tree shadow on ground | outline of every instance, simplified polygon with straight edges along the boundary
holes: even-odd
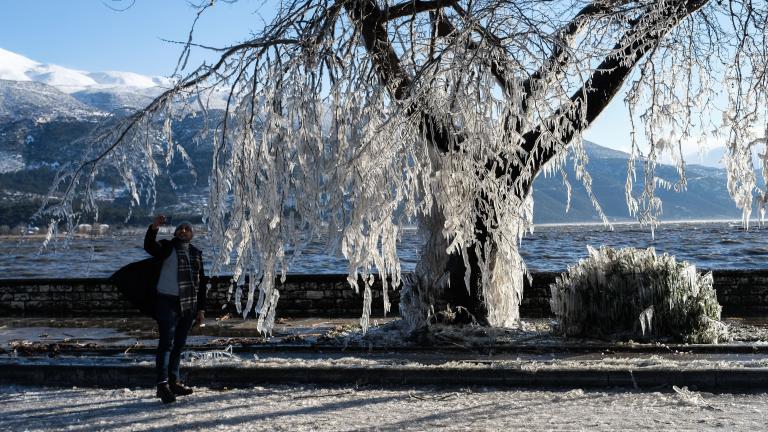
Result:
[[[424,424],[436,422],[440,420],[455,422],[452,426],[474,428],[473,424],[479,426],[483,421],[497,417],[503,413],[507,412],[511,415],[521,410],[534,411],[545,409],[555,403],[569,401],[577,401],[599,397],[599,394],[590,394],[586,392],[580,396],[564,399],[558,397],[532,401],[515,401],[520,404],[510,403],[489,402],[469,407],[443,410],[420,416],[413,415],[401,420],[376,426],[376,430],[383,431],[400,431],[416,425],[420,428],[427,429],[434,427],[445,427],[449,424]],[[455,403],[455,399],[442,400],[438,398],[432,401],[441,401],[447,404]],[[477,393],[466,393],[459,396],[474,397]],[[414,415],[424,411],[413,410]],[[451,392],[441,391],[436,391],[437,394]],[[523,391],[528,391],[533,389],[515,389]],[[568,390],[563,390],[564,395]]]
[[[208,429],[224,425],[237,425],[248,422],[338,411],[354,407],[385,403],[398,397],[366,397],[315,406],[228,417],[227,414],[254,404],[254,397],[273,395],[279,392],[249,393],[233,392],[228,394],[211,394],[179,399],[176,403],[166,405],[155,399],[147,400],[149,393],[115,399],[106,402],[96,401],[92,403],[66,404],[9,411],[5,411],[0,426],[12,430],[35,429],[59,429],[65,424],[69,430],[89,430],[95,427],[119,428],[131,425],[132,430],[157,429],[167,427],[186,429]],[[147,424],[160,420],[172,418],[177,420],[170,425],[164,426]],[[88,396],[85,392],[78,394],[68,394],[71,399]],[[219,403],[214,407],[208,407],[208,403]],[[188,421],[180,417],[193,419]],[[72,408],[78,408],[73,413]]]
[[[190,403],[203,404],[228,399],[218,394],[200,395],[189,399],[179,398],[178,404],[166,405],[162,404],[159,400],[154,398],[154,389],[144,391],[137,391],[131,394],[107,401],[98,401],[82,403],[59,403],[54,405],[17,410],[3,410],[3,423],[7,426],[17,427],[28,426],[32,423],[41,422],[45,424],[55,425],[60,424],[83,423],[85,427],[92,420],[97,420],[138,413],[148,413],[180,406],[187,407]],[[76,401],[79,397],[88,397],[88,388],[80,391],[69,391],[63,399]],[[166,412],[161,412],[157,416],[142,416],[143,421],[159,419],[167,416]],[[50,395],[43,399],[62,399],[62,396],[53,389]],[[135,419],[128,422],[110,424],[116,426],[135,423]]]

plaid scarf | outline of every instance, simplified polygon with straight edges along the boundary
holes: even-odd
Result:
[[[180,306],[182,311],[192,310],[196,309],[197,303],[197,293],[199,281],[196,277],[199,271],[199,258],[193,253],[194,249],[190,244],[188,248],[182,248],[178,241],[175,245],[176,252],[178,259],[178,278]]]

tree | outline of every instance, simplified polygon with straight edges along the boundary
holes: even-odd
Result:
[[[71,219],[73,196],[89,195],[89,185],[101,165],[115,165],[137,201],[153,187],[154,178],[180,149],[170,134],[170,123],[194,103],[205,106],[210,97],[226,92],[224,119],[212,133],[215,147],[206,220],[218,246],[216,268],[234,258],[238,276],[244,271],[260,282],[258,298],[251,287],[248,309],[256,302],[259,329],[270,330],[279,293],[274,284],[276,265],[284,275],[293,252],[324,232],[349,260],[349,281],[356,289],[361,278],[366,312],[361,324],[367,328],[373,270],[380,272],[385,288],[404,282],[400,311],[412,326],[421,326],[444,308],[484,324],[507,326],[516,323],[526,267],[517,250],[521,236],[531,227],[533,180],[541,173],[564,174],[563,162],[570,157],[588,191],[591,181],[580,136],[624,88],[631,118],[640,118],[647,144],[634,140],[625,193],[629,209],[642,222],[653,226],[662,206],[654,194],[656,186],[685,188],[684,161],[679,157],[680,178],[674,182],[654,176],[654,165],[662,150],[680,155],[681,143],[716,128],[728,140],[729,189],[748,221],[757,184],[748,148],[759,142],[766,117],[766,3],[746,0],[606,0],[518,1],[414,0],[392,3],[376,0],[294,0],[281,2],[276,18],[256,36],[235,45],[218,48],[195,44],[191,32],[177,69],[183,72],[189,50],[200,48],[219,52],[219,61],[176,77],[176,84],[146,107],[91,140],[95,144],[85,159],[63,177],[65,204],[48,209],[54,216]],[[413,277],[402,278],[396,249],[399,230],[415,218],[425,239],[424,253]],[[644,163],[643,193],[632,195],[637,162]],[[721,124],[714,105],[728,97]],[[767,194],[758,194],[761,209]]]

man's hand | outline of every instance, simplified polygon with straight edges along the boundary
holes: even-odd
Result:
[[[160,226],[165,224],[166,220],[166,219],[165,215],[161,214],[159,214],[154,217],[152,224],[152,228],[156,230],[158,230]]]
[[[195,326],[200,327],[202,327],[206,325],[204,324],[205,316],[204,311],[201,310],[197,312],[197,318],[196,316]]]

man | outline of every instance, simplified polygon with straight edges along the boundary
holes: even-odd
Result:
[[[155,268],[159,270],[156,287],[157,293],[154,313],[159,327],[159,339],[156,356],[157,384],[157,396],[165,403],[175,402],[177,396],[190,395],[194,391],[182,383],[179,376],[180,357],[186,343],[187,336],[193,325],[203,323],[207,287],[202,258],[202,252],[190,243],[194,235],[192,225],[188,222],[182,222],[176,227],[173,239],[156,241],[159,227],[167,222],[164,215],[157,215],[147,230],[144,241],[144,249],[159,262]]]

